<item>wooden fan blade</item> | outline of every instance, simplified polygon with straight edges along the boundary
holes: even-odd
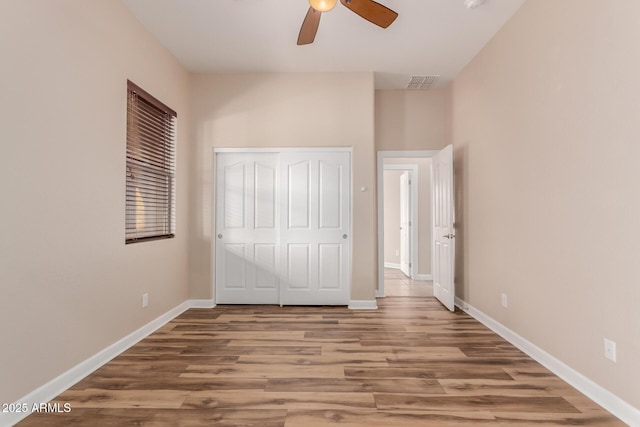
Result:
[[[387,28],[397,18],[398,13],[372,0],[341,0],[341,3],[346,7],[363,18],[383,28]]]
[[[318,11],[310,7],[306,15],[300,30],[299,35],[297,42],[297,45],[304,45],[313,43],[316,34],[319,26],[321,16],[321,12]]]

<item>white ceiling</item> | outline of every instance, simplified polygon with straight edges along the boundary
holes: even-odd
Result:
[[[468,9],[462,0],[378,0],[384,5],[398,12],[399,16],[389,28],[382,29],[357,16],[339,3],[332,11],[323,13],[315,42],[311,45],[297,46],[296,41],[300,27],[309,6],[308,0],[122,0],[125,4],[152,34],[175,55],[186,68],[197,73],[288,72],[375,72],[376,87],[380,89],[405,89],[411,75],[440,75],[433,88],[446,86],[518,9],[526,0],[486,0],[483,5],[474,9]]]

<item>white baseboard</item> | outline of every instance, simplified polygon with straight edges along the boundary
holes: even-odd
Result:
[[[36,404],[48,402],[111,360],[190,308],[211,308],[215,306],[214,300],[188,300],[160,316],[72,368],[18,400],[15,404],[26,404],[29,411],[18,413],[0,413],[0,426],[10,426],[14,425],[31,414],[30,409]]]
[[[433,280],[432,275],[433,274],[415,274],[413,280],[428,281]]]
[[[374,310],[378,308],[376,300],[375,299],[373,300],[351,300],[349,305],[348,307],[349,309],[358,310]]]
[[[383,290],[378,290],[377,288],[375,296],[377,298],[383,298],[385,297],[384,292]]]
[[[189,308],[215,308],[216,305],[213,299],[193,299],[189,300]]]
[[[640,426],[640,409],[636,408],[556,358],[545,351],[466,302],[456,297],[456,305],[461,309],[515,346],[571,385],[618,418],[631,426]]]
[[[384,262],[384,266],[385,268],[400,269],[400,264],[396,263]]]

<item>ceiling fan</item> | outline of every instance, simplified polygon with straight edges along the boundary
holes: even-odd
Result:
[[[397,18],[398,13],[372,0],[340,0],[343,6],[367,20],[383,28],[387,28]],[[309,0],[310,6],[301,27],[297,43],[299,45],[304,45],[313,43],[317,32],[322,12],[326,12],[332,9],[336,4],[338,0]]]

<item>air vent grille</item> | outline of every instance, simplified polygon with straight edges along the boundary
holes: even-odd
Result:
[[[411,76],[410,80],[407,86],[407,89],[430,89],[434,83],[439,77],[439,75],[423,75],[421,76]]]

